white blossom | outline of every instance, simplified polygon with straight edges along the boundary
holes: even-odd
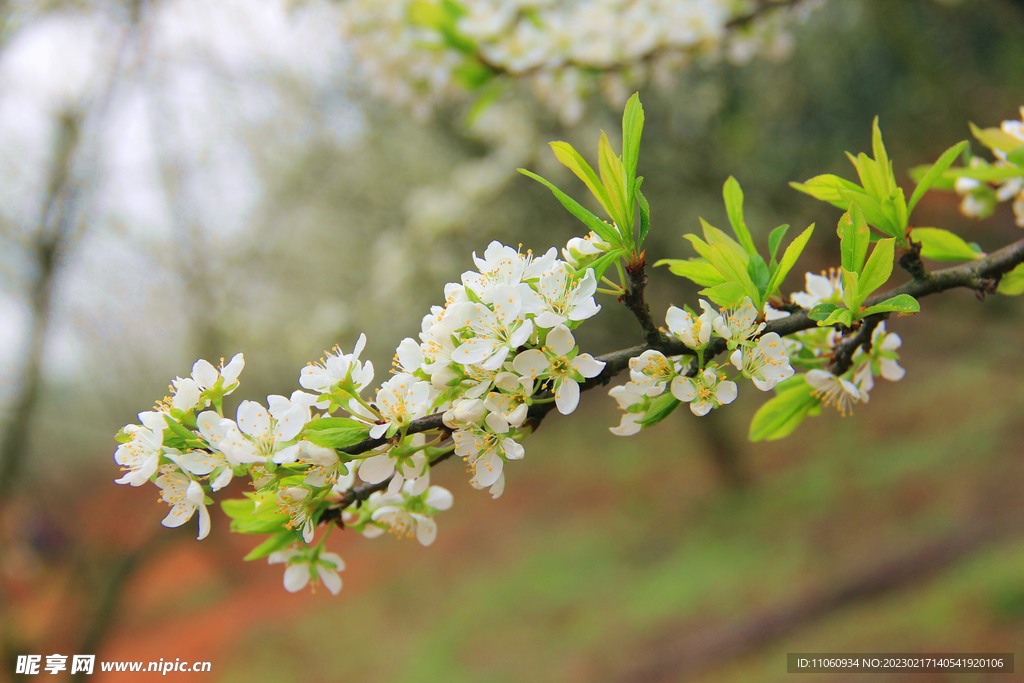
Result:
[[[666,323],[671,334],[688,346],[695,349],[702,348],[708,344],[717,319],[722,316],[705,300],[699,300],[700,305],[704,312],[696,320],[688,311],[672,306],[668,309],[666,316]]]
[[[824,406],[835,406],[843,417],[851,413],[853,404],[861,401],[863,397],[861,391],[854,383],[833,374],[824,370],[812,369],[805,376],[805,380],[814,390],[813,395],[821,400]]]
[[[671,393],[678,400],[689,403],[691,411],[697,416],[704,416],[714,408],[734,401],[737,395],[737,387],[735,383],[724,379],[724,375],[719,375],[714,365],[711,365],[701,373],[692,378],[681,376],[676,377],[671,384]]]
[[[797,304],[803,308],[809,310],[820,303],[827,302],[837,303],[842,300],[843,294],[840,272],[832,269],[827,273],[823,272],[820,276],[809,272],[805,274],[805,291],[792,294],[790,298]]]
[[[156,478],[155,483],[161,490],[161,497],[163,501],[171,505],[171,512],[160,522],[167,527],[178,527],[190,519],[199,510],[199,532],[197,538],[202,541],[209,533],[211,524],[209,514],[205,504],[205,493],[201,485],[179,471],[172,465],[163,465],[161,469],[161,474]]]
[[[341,557],[335,553],[322,551],[311,558],[307,552],[292,548],[271,553],[268,558],[268,564],[288,563],[284,576],[284,587],[290,592],[296,592],[308,585],[315,569],[317,577],[334,596],[342,589],[342,580],[338,573],[345,569],[345,564]]]
[[[163,450],[163,433],[167,426],[163,412],[146,411],[137,415],[144,426],[132,425],[125,426],[124,432],[131,435],[130,441],[122,444],[116,449],[114,457],[117,463],[126,474],[114,481],[119,484],[129,484],[136,487],[145,483],[156,473]]]
[[[771,332],[760,337],[755,345],[737,348],[731,355],[730,360],[735,367],[743,372],[744,376],[751,378],[755,386],[762,391],[770,391],[780,382],[794,375],[794,371],[790,364],[785,344],[777,333]]]
[[[325,392],[338,383],[350,378],[354,385],[356,391],[360,391],[372,382],[374,374],[372,363],[368,360],[364,363],[359,360],[359,355],[365,346],[366,342],[365,334],[360,334],[352,353],[346,355],[338,347],[334,348],[335,353],[327,353],[319,363],[306,365],[300,372],[299,384],[304,388],[314,391]]]
[[[580,392],[579,385],[587,378],[596,377],[605,366],[604,362],[598,361],[587,353],[571,356],[576,347],[573,335],[565,325],[558,324],[549,331],[543,351],[535,349],[526,350],[516,356],[513,362],[513,367],[517,373],[532,380],[542,377],[552,379],[556,406],[561,414],[567,415],[573,412],[578,405]]]

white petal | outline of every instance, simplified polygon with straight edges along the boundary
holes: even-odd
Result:
[[[719,385],[716,392],[716,399],[722,404],[728,404],[732,402],[736,399],[738,391],[736,383],[731,381],[722,381]]]
[[[493,412],[488,414],[485,421],[488,427],[496,434],[503,434],[509,431],[509,423],[502,414]]]
[[[211,526],[210,516],[205,505],[198,505],[199,517],[199,532],[196,540],[202,540],[209,534]]]
[[[489,357],[497,344],[496,340],[483,338],[472,338],[465,341],[451,353],[452,361],[464,365],[471,365],[479,363]]]
[[[237,423],[242,432],[250,436],[258,438],[264,438],[269,435],[270,423],[270,417],[266,410],[260,404],[253,401],[244,400],[240,404],[237,411]]]
[[[180,526],[191,518],[195,510],[195,506],[184,504],[178,504],[173,506],[168,515],[162,520],[161,524],[166,527],[173,528]]]
[[[221,371],[225,387],[235,382],[244,366],[244,358],[242,353],[237,353],[231,360]]]
[[[219,375],[219,373],[216,368],[206,360],[200,359],[193,365],[192,372],[192,377],[201,388],[208,389],[214,385]]]
[[[503,493],[505,486],[505,479],[503,471],[497,481],[491,486],[490,491],[492,499],[496,499],[500,497]]]
[[[692,413],[698,416],[704,416],[714,407],[711,401],[694,401],[690,403],[690,408]]]
[[[416,521],[416,539],[424,546],[430,546],[436,538],[437,530],[436,524],[432,519],[416,514],[411,515]]]
[[[689,402],[696,398],[698,393],[694,384],[690,378],[678,376],[671,382],[671,393],[677,399],[684,402]]]
[[[540,374],[547,370],[550,364],[544,353],[535,349],[530,349],[518,354],[513,360],[513,368],[521,375],[532,378],[536,378]]]
[[[564,325],[558,325],[551,329],[546,338],[546,343],[556,355],[563,356],[569,353],[575,345],[575,340],[570,330]]]
[[[302,589],[308,584],[310,578],[309,563],[299,563],[288,566],[284,574],[284,587],[290,592],[296,592]]]
[[[446,489],[439,486],[431,486],[428,490],[425,500],[425,504],[438,510],[447,510],[451,508],[453,504],[453,495]]]
[[[493,453],[487,453],[474,461],[473,465],[475,470],[475,475],[472,480],[483,487],[489,486],[495,482],[502,471],[503,466],[503,462],[500,457]]]
[[[367,483],[374,484],[382,482],[394,472],[394,461],[386,453],[367,458],[360,464],[358,472],[361,479]]]
[[[336,571],[341,571],[345,569],[345,563],[341,557],[337,554],[332,552],[322,552],[319,556],[319,560],[333,564]]]
[[[600,374],[607,363],[595,359],[589,354],[585,353],[580,355],[573,361],[572,366],[582,374],[586,378],[593,378]]]
[[[575,410],[579,402],[579,397],[580,393],[579,386],[576,382],[570,379],[566,378],[559,385],[555,394],[555,400],[556,406],[560,413],[564,415],[569,415]]]
[[[509,346],[503,345],[496,348],[493,354],[486,360],[480,363],[481,368],[491,371],[499,369],[505,361],[509,352]]]
[[[340,591],[342,587],[342,580],[336,571],[317,563],[316,568],[320,579],[326,588],[330,591],[332,595],[337,595]]]

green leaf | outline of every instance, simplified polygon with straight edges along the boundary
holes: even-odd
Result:
[[[1008,153],[1016,149],[1021,145],[1020,140],[998,128],[979,129],[975,124],[969,123],[970,129],[977,140],[987,147],[993,150],[998,150]]]
[[[671,393],[666,392],[654,400],[648,410],[645,418],[638,422],[644,429],[655,425],[659,423],[669,416],[679,405],[680,401],[674,397]]]
[[[815,226],[812,224],[789,244],[775,272],[773,273],[766,289],[766,296],[770,296],[780,287],[789,271],[795,264],[810,237],[813,232]]]
[[[1007,154],[1007,161],[1018,166],[1024,166],[1024,145],[1020,145]]]
[[[841,273],[843,284],[843,299],[848,309],[852,311],[858,311],[861,303],[867,295],[861,295],[859,285],[859,278],[858,273],[841,268]]]
[[[761,256],[755,252],[751,254],[747,266],[748,273],[757,290],[762,301],[766,296],[765,291],[770,280],[770,272],[768,267]],[[754,300],[755,307],[761,302],[757,300]]]
[[[783,391],[781,383],[777,388],[777,395],[762,406],[752,419],[749,434],[749,441],[776,440],[791,434],[820,401],[812,395],[814,389],[804,381],[803,376],[799,376],[799,381],[789,385]]]
[[[644,196],[640,191],[640,186],[644,178],[640,177],[636,179],[634,193],[640,208],[640,226],[638,238],[638,246],[642,247],[650,228],[650,213],[649,204]]]
[[[710,262],[710,246],[699,237],[693,234],[687,234],[682,236],[689,241],[700,256]]]
[[[747,270],[747,263],[739,258],[735,252],[726,244],[716,243],[710,245],[711,262],[726,279],[739,284],[751,298],[756,300],[759,296],[758,290],[754,284]]]
[[[594,269],[596,279],[600,279],[611,265],[626,252],[621,249],[615,249],[604,254],[593,262],[588,267]]]
[[[1024,176],[1024,168],[1012,166],[1003,167],[989,166],[954,168],[948,170],[944,175],[954,178],[961,177],[966,177],[984,181],[1000,181]]]
[[[545,179],[525,169],[517,169],[523,174],[541,183],[550,189],[555,196],[569,212],[583,222],[588,228],[594,232],[604,241],[612,245],[622,245],[622,237],[614,228],[600,219]]]
[[[891,169],[891,165],[884,146],[877,116],[873,119],[872,134],[872,141],[873,155],[880,172],[885,176],[886,187],[888,192],[893,191],[896,187],[895,179],[892,174]]]
[[[469,56],[451,72],[453,76],[459,84],[469,91],[477,90],[481,88],[491,81],[498,74],[492,68],[486,65],[474,56]]]
[[[859,280],[859,295],[861,301],[888,281],[892,271],[895,249],[895,241],[892,237],[878,241],[864,267]]]
[[[870,231],[858,203],[852,203],[849,211],[840,218],[837,231],[841,239],[841,259],[843,268],[856,273],[861,273],[864,265],[870,240]]]
[[[1013,296],[1021,295],[1024,291],[1024,264],[1019,264],[1012,270],[1002,276],[998,285],[997,292],[1004,295]]]
[[[724,307],[737,307],[749,293],[743,286],[735,282],[725,282],[702,290],[698,293],[705,296],[717,305]]]
[[[609,216],[613,216],[613,205],[603,184],[589,164],[583,158],[569,143],[558,141],[549,144],[559,162],[571,170],[590,190]]]
[[[623,144],[622,161],[625,173],[625,181],[628,187],[633,185],[636,175],[642,132],[645,120],[643,108],[640,102],[638,93],[634,93],[627,102],[624,111],[622,124]],[[640,240],[641,244],[643,240],[641,236]]]
[[[748,254],[738,242],[730,237],[727,233],[709,224],[704,219],[699,218],[705,238],[709,245],[718,244],[726,245],[734,252],[738,259],[745,264],[747,260]]]
[[[313,443],[322,447],[339,449],[354,445],[368,438],[369,427],[365,424],[348,418],[332,417],[327,417],[311,421],[306,424],[301,435]]]
[[[845,211],[849,208],[849,201],[841,195],[841,190],[863,192],[863,188],[857,184],[834,175],[827,174],[814,177],[802,184],[790,182],[790,186],[817,199],[828,202]]]
[[[725,278],[721,275],[715,267],[703,259],[664,259],[656,262],[654,266],[668,265],[670,271],[674,274],[687,278],[704,287],[711,287],[726,282]]]
[[[743,205],[744,196],[739,184],[731,175],[724,184],[723,195],[729,221],[739,242],[748,254],[756,254],[756,249],[744,220]]]
[[[774,268],[777,252],[782,240],[790,227],[787,223],[779,226],[771,231],[769,238],[770,264]]]
[[[820,322],[827,320],[833,312],[839,308],[839,306],[833,303],[824,302],[816,305],[808,312],[808,317],[813,320]]]
[[[249,561],[265,557],[279,550],[288,546],[297,541],[295,531],[287,530],[275,534],[260,544],[247,554],[242,560]]]
[[[236,519],[250,516],[253,512],[255,505],[254,501],[250,499],[226,499],[221,502],[221,507],[224,512],[229,518]]]
[[[922,245],[921,256],[935,261],[969,261],[986,255],[976,252],[961,238],[952,232],[942,229],[925,227],[911,229],[911,238]]]
[[[947,171],[935,179],[929,189],[935,190],[948,191],[950,192],[955,191],[955,178],[951,175],[952,171]],[[917,166],[910,169],[908,173],[915,182],[920,184],[928,172],[935,166],[926,164]]]
[[[853,314],[851,310],[847,308],[837,308],[823,321],[818,322],[819,326],[825,327],[837,324],[842,324],[849,328],[852,324],[853,318]]]
[[[865,192],[874,197],[880,199],[888,196],[890,189],[885,175],[877,162],[862,153],[855,157],[847,153],[848,157],[855,167]]]
[[[611,215],[628,241],[632,243],[632,230],[633,216],[627,213],[628,201],[626,195],[626,188],[623,181],[623,166],[621,160],[614,154],[606,135],[603,131],[599,143],[599,168],[600,176],[610,201],[612,210]]]
[[[873,314],[887,312],[895,312],[903,315],[907,315],[920,312],[920,307],[919,302],[911,296],[906,294],[901,294],[886,300],[879,304],[867,308],[861,313],[861,317],[866,317]]]
[[[944,152],[933,166],[932,165],[921,179],[914,191],[909,202],[908,211],[912,212],[918,202],[928,190],[952,164],[956,159],[968,145],[968,141],[965,140],[951,147]]]
[[[873,197],[861,192],[845,190],[839,190],[849,204],[857,203],[863,212],[867,222],[881,232],[889,236],[894,237],[901,234],[902,228],[896,224],[896,219],[891,206],[887,209]]]

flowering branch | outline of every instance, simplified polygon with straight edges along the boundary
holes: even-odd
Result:
[[[701,258],[665,260],[671,271],[703,285],[700,313],[671,306],[665,316],[667,331],[656,326],[647,302],[644,242],[650,228],[650,210],[636,172],[643,113],[636,95],[625,106],[622,156],[601,136],[599,174],[570,145],[552,143],[556,156],[586,183],[612,221],[599,218],[542,177],[523,171],[548,187],[563,206],[590,228],[591,234],[538,256],[493,241],[458,282],[445,285],[445,302],[423,317],[419,339],[406,338],[397,346],[393,374],[370,398],[361,395],[374,379],[373,364],[358,359],[366,337],[362,335],[349,355],[337,348],[299,373],[300,391],[268,398],[269,410],[255,401],[241,401],[235,420],[223,416],[223,397],[236,389],[244,362],[241,353],[219,369],[200,359],[189,378],[175,378],[172,395],[123,430],[115,458],[126,472],[117,482],[137,486],[153,481],[172,508],[162,524],[178,527],[199,512],[199,539],[210,533],[209,497],[237,476],[251,476],[256,492],[221,504],[235,531],[271,535],[247,556],[287,564],[284,585],[293,592],[316,580],[336,594],[344,562],[323,545],[334,524],[372,538],[387,532],[431,545],[438,533],[434,515],[452,506],[452,493],[430,483],[431,469],[456,454],[466,462],[472,487],[502,495],[507,465],[525,457],[523,442],[554,408],[566,416],[577,410],[581,393],[605,384],[628,369],[629,381],[608,391],[625,413],[611,433],[627,436],[656,425],[684,403],[700,417],[736,400],[740,378],[775,394],[753,417],[750,440],[782,438],[823,405],[835,405],[844,415],[873,388],[875,375],[894,382],[906,374],[897,362],[901,338],[884,330],[889,315],[919,312],[919,297],[955,288],[1011,293],[1024,273],[1024,239],[979,259],[958,246],[952,233],[936,229],[906,230],[909,211],[943,168],[941,159],[905,204],[875,126],[875,160],[857,157],[858,171],[872,181],[863,188],[841,179],[812,179],[798,189],[843,203],[847,211],[839,221],[842,267],[826,276],[807,275],[807,291],[792,294],[793,305],[770,306],[814,230],[813,224],[782,248],[788,225],[774,229],[762,257],[745,222],[742,191],[734,177],[727,180],[722,193],[735,238],[703,221],[703,236],[685,235]],[[639,321],[645,343],[596,357],[580,351],[572,331],[601,310],[593,297],[600,292],[618,297]],[[966,264],[930,273],[920,257],[934,258],[936,240],[960,250],[953,255]],[[915,279],[880,295],[875,293],[890,279],[897,243]],[[891,236],[877,240],[868,258],[872,228]],[[620,285],[603,276],[613,265],[619,271]],[[896,198],[883,205],[870,192]],[[327,527],[315,544],[317,526]]]

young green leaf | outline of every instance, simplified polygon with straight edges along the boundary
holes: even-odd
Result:
[[[766,290],[766,296],[770,296],[780,287],[789,271],[795,264],[810,237],[816,225],[812,224],[789,244],[776,270],[772,275]]]
[[[710,261],[727,279],[740,285],[753,300],[757,300],[759,296],[758,290],[747,270],[747,263],[739,258],[735,252],[728,245],[720,243],[710,244]]]
[[[664,259],[656,262],[654,266],[668,265],[670,270],[673,274],[688,278],[697,284],[704,287],[712,287],[727,281],[713,265],[703,259],[696,259]]]
[[[872,144],[874,159],[877,165],[879,171],[884,177],[886,190],[885,194],[892,192],[896,187],[895,179],[892,174],[891,165],[884,146],[877,116],[873,119],[872,132]]]
[[[737,282],[729,281],[701,290],[699,293],[721,307],[738,307],[745,298],[750,295],[748,290]]]
[[[285,530],[275,534],[260,544],[243,558],[244,561],[249,561],[267,556],[297,541],[296,533],[291,530]]]
[[[729,221],[739,242],[748,254],[756,254],[756,249],[744,220],[743,203],[744,196],[739,184],[731,175],[724,184],[723,195]]]
[[[847,308],[837,308],[823,321],[819,321],[818,325],[824,327],[838,324],[842,324],[849,328],[852,324],[853,318],[853,314],[851,310]]]
[[[587,267],[593,268],[596,278],[600,279],[608,269],[611,266],[621,257],[629,253],[629,250],[624,250],[620,248],[611,250],[602,255]]]
[[[633,215],[627,215],[628,203],[623,178],[623,168],[621,160],[615,155],[605,133],[602,132],[599,144],[599,168],[600,176],[609,198],[612,210],[611,215],[630,244],[633,240],[632,231]]]
[[[911,296],[906,294],[901,294],[886,300],[879,304],[867,308],[861,313],[861,317],[865,317],[873,314],[887,312],[895,312],[903,315],[907,315],[920,312],[920,307],[919,302]]]
[[[671,393],[666,392],[653,401],[649,409],[645,418],[638,423],[645,428],[651,427],[659,423],[669,416],[679,405],[680,401],[674,397]]]
[[[844,190],[863,193],[864,189],[855,183],[834,175],[827,174],[814,177],[802,184],[791,182],[790,186],[819,200],[828,202],[845,211],[849,208],[849,200],[840,193]]]
[[[846,304],[847,308],[854,312],[859,310],[861,302],[865,299],[865,295],[861,295],[858,281],[859,277],[856,272],[841,268],[843,287],[843,299]]]
[[[1024,291],[1024,264],[1019,264],[1012,270],[1002,276],[998,285],[997,292],[1004,295],[1013,296],[1021,295]]]
[[[582,157],[569,143],[558,141],[549,144],[559,162],[566,166],[579,178],[583,181],[611,218],[614,216],[612,202],[603,184],[589,164]]]
[[[756,306],[767,297],[765,291],[770,280],[770,272],[768,267],[761,256],[755,252],[751,254],[747,266],[748,273],[761,298],[758,299],[752,298]]]
[[[840,308],[839,306],[833,303],[823,302],[814,306],[807,314],[810,319],[820,322],[822,322],[828,319],[834,311]]]
[[[639,189],[644,178],[638,177],[634,187],[634,195],[640,207],[640,226],[638,238],[638,248],[642,247],[650,228],[650,211],[648,202]]]
[[[1008,153],[1016,149],[1022,143],[1019,139],[1003,131],[999,128],[994,128],[980,129],[972,123],[969,124],[970,129],[977,140],[987,147],[993,150],[999,150],[1003,152]]]
[[[930,167],[921,179],[914,191],[911,197],[908,207],[908,211],[912,212],[918,202],[923,196],[951,165],[967,146],[969,142],[965,140],[951,147],[945,151],[934,165]]]
[[[1018,166],[1024,166],[1024,145],[1020,145],[1007,154],[1007,161]]]
[[[887,238],[878,241],[864,267],[859,282],[861,301],[888,281],[892,271],[895,249],[895,239]]]
[[[327,448],[344,448],[360,442],[368,438],[369,427],[365,424],[348,418],[332,417],[326,417],[306,423],[301,435],[317,445]]]
[[[550,189],[555,196],[566,209],[585,224],[588,228],[594,232],[604,241],[612,245],[621,245],[623,241],[622,237],[612,226],[607,224],[545,179],[525,169],[518,169],[519,172],[541,183]]]
[[[777,252],[782,240],[790,226],[786,224],[779,226],[771,231],[769,238],[770,265],[771,269],[775,269]]]
[[[1000,181],[1024,176],[1024,169],[1014,166],[999,167],[995,166],[979,166],[976,167],[951,168],[944,175],[954,178],[961,177],[967,177],[982,181]]]
[[[777,395],[763,405],[756,413],[752,421],[749,432],[749,441],[775,440],[785,437],[794,431],[810,412],[821,402],[812,395],[814,388],[807,384],[802,375],[792,379],[797,381],[787,386],[780,384],[777,388]]]
[[[952,171],[948,170],[936,178],[928,189],[952,192],[955,191],[955,177],[952,176]],[[928,173],[935,166],[926,164],[913,167],[907,172],[916,183],[920,184]]]
[[[624,168],[627,187],[631,186],[636,176],[641,137],[645,119],[643,109],[639,99],[638,93],[634,93],[628,100],[624,110],[622,125],[623,141],[623,148],[622,161]]]
[[[853,203],[857,203],[863,212],[866,221],[877,230],[891,237],[902,235],[902,228],[896,224],[896,219],[890,206],[888,210],[875,198],[863,192],[840,189],[840,193],[847,202],[847,207]]]
[[[985,254],[976,252],[961,238],[953,233],[942,229],[925,227],[911,229],[911,239],[922,244],[921,256],[935,261],[968,261],[985,256]]]
[[[841,239],[841,262],[842,268],[859,274],[862,270],[865,262],[870,236],[870,231],[858,203],[852,203],[849,211],[840,218],[837,231]]]

